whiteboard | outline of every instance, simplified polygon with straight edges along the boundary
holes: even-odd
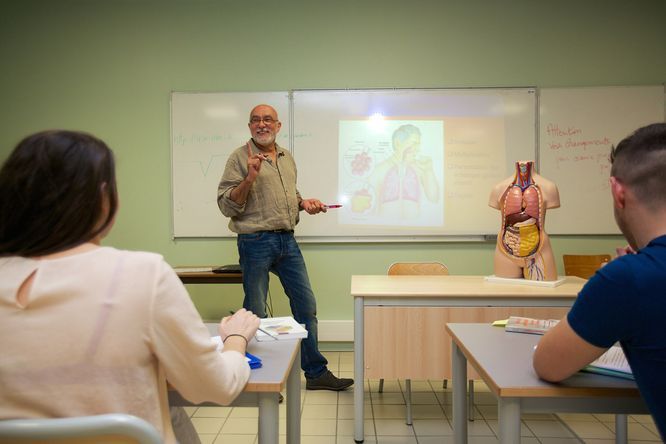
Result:
[[[289,138],[289,103],[288,92],[247,92],[213,93],[171,92],[171,137],[173,237],[215,237],[236,236],[228,228],[229,219],[222,215],[217,205],[217,187],[230,153],[250,139],[248,124],[251,109],[258,104],[266,103],[274,107],[283,125],[277,139],[279,145],[287,147]]]
[[[614,218],[612,202],[609,189],[610,162],[609,157],[611,146],[616,145],[625,137],[640,127],[652,123],[664,121],[664,86],[583,87],[577,88],[544,88],[539,90],[539,148],[540,174],[554,182],[559,188],[561,208],[548,211],[545,229],[549,234],[619,234]]]
[[[500,213],[488,206],[489,193],[495,184],[513,174],[516,160],[534,160],[536,153],[536,94],[534,88],[481,88],[475,89],[308,90],[295,90],[292,94],[293,153],[298,166],[298,188],[303,198],[316,197],[326,203],[340,203],[344,207],[314,216],[303,214],[295,233],[300,237],[335,237],[370,240],[379,237],[422,239],[430,237],[497,234],[500,226]],[[408,127],[418,133],[419,146],[405,149],[399,141]],[[410,163],[396,160],[399,151],[405,160],[411,157]]]

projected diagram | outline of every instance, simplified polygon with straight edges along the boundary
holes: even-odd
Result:
[[[441,226],[443,222],[443,186],[444,130],[442,121],[394,120],[347,120],[339,122],[339,193],[346,209],[338,214],[340,223],[391,226]]]

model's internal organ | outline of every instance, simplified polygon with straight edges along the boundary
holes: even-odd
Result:
[[[352,174],[357,176],[361,176],[369,170],[372,158],[366,152],[362,152],[355,155],[353,161],[352,159],[351,166]]]
[[[503,220],[501,236],[504,251],[511,256],[521,258],[526,258],[536,253],[540,247],[542,221],[541,217],[542,199],[540,189],[535,185],[530,185],[524,191],[518,185],[512,185],[506,192],[503,211]]]

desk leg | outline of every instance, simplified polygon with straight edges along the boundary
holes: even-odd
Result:
[[[628,433],[627,414],[615,414],[615,422],[616,444],[626,444],[628,441]]]
[[[453,396],[453,417],[454,443],[459,444],[466,444],[468,435],[467,422],[467,360],[462,352],[455,342],[452,342],[452,374]]]
[[[300,444],[301,439],[301,397],[300,388],[301,384],[300,373],[300,345],[287,379],[287,404],[286,408],[287,430],[287,442],[291,444]]]
[[[364,299],[361,297],[355,297],[354,302],[354,377],[355,381],[354,388],[354,439],[356,443],[362,443],[364,440],[364,347]]]
[[[521,423],[520,404],[520,400],[517,398],[499,398],[498,404],[499,422],[499,436],[500,444],[511,444],[520,442]]]
[[[265,393],[258,393],[259,414],[258,423],[258,444],[278,444],[279,440],[279,410],[278,406],[279,402],[279,394],[274,392],[269,392]]]

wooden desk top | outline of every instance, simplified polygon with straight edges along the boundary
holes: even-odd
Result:
[[[580,372],[557,384],[549,383],[538,378],[532,366],[533,349],[542,336],[529,334],[505,332],[503,328],[492,326],[488,324],[479,324],[447,323],[446,329],[472,366],[479,372],[490,389],[496,396],[511,397],[641,397],[634,381],[612,377]]]
[[[242,283],[242,272],[226,273],[214,273],[211,271],[200,272],[202,271],[195,272],[183,271],[178,270],[179,267],[175,267],[176,272],[183,284],[221,284]]]
[[[547,297],[554,298],[575,299],[587,280],[572,276],[567,276],[564,283],[556,287],[546,287],[517,284],[492,283],[484,281],[484,276],[461,276],[457,275],[441,276],[425,276],[403,275],[396,276],[380,275],[353,275],[351,279],[351,296],[356,297],[371,297],[391,298],[410,297],[437,298],[456,297],[503,298],[507,297],[522,298]]]

